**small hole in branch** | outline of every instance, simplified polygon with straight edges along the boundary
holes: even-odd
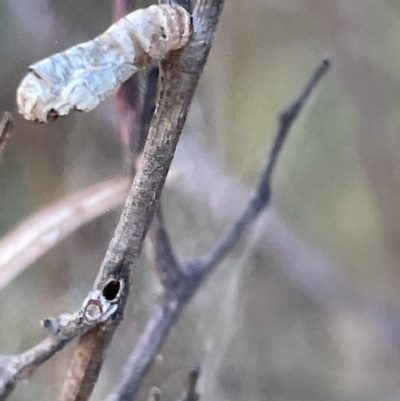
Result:
[[[103,290],[102,294],[107,301],[114,301],[119,295],[121,289],[121,285],[120,281],[114,280],[110,280],[105,286]]]

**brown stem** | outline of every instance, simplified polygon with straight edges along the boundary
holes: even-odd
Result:
[[[49,206],[34,214],[8,234],[0,240],[0,290],[6,286],[16,277],[39,258],[80,227],[122,203],[125,197],[130,184],[129,178],[119,177],[93,185],[65,198]]]
[[[49,359],[69,342],[74,338],[88,331],[96,325],[95,321],[90,322],[85,319],[83,308],[73,314],[63,314],[56,318],[48,318],[43,321],[43,325],[51,333],[48,337],[35,346],[19,355],[5,356],[0,356],[0,401],[5,400],[15,387],[17,381],[28,377],[34,372],[36,368]]]
[[[135,161],[143,148],[143,142],[140,137],[141,127],[141,104],[140,99],[139,74],[134,74],[131,78],[122,85],[114,96],[114,104],[118,115],[119,131],[124,150],[125,165],[133,172],[135,165]],[[133,12],[136,8],[136,0],[114,0],[113,7],[113,20],[116,21],[128,13]]]
[[[180,267],[171,245],[171,241],[165,226],[162,210],[161,202],[146,235],[146,254],[148,262],[152,265],[164,287],[178,278],[180,274]],[[142,119],[141,138],[146,139],[149,126],[154,114],[157,94],[157,85],[159,73],[158,66],[150,69],[147,75],[147,88],[143,104]]]
[[[328,70],[330,66],[330,60],[323,60],[317,68],[309,81],[297,99],[285,110],[281,114],[279,118],[279,124],[269,156],[267,164],[264,170],[255,195],[251,201],[248,207],[234,225],[208,255],[203,263],[201,268],[208,271],[213,269],[226,255],[241,236],[243,231],[254,219],[256,215],[269,204],[271,191],[271,180],[273,172],[276,166],[276,162],[289,131],[302,109],[306,101],[320,80]]]
[[[181,274],[179,263],[174,253],[168,233],[165,224],[162,211],[161,202],[149,227],[146,239],[146,256],[148,262],[157,274],[163,286],[167,287],[177,280]],[[158,66],[150,69],[147,76],[147,89],[144,100],[142,116],[141,138],[146,139],[149,125],[154,114],[157,92],[157,85],[159,73]]]
[[[170,287],[182,274],[180,267],[173,250],[168,233],[167,233],[161,209],[161,205],[159,205],[148,231],[146,239],[146,253],[148,262],[153,266],[161,282],[164,287]]]
[[[2,120],[0,122],[0,158],[2,154],[6,145],[7,140],[10,135],[11,135],[13,128],[13,123],[12,114],[9,112],[5,111],[3,114]]]
[[[149,128],[153,117],[156,106],[158,84],[159,70],[158,65],[150,68],[147,74],[146,79],[146,90],[143,103],[141,121],[141,125],[140,140],[141,150],[143,150],[147,137]]]
[[[182,399],[182,401],[197,401],[201,398],[197,392],[196,388],[197,384],[200,374],[200,366],[199,365],[192,367],[189,374],[188,383],[188,388]]]
[[[105,328],[104,324],[100,324],[80,337],[78,344],[71,359],[59,399],[65,401],[80,401],[88,399],[95,385],[103,362],[105,357],[105,352],[113,334],[108,330],[106,335],[102,335]],[[94,353],[94,347],[100,349]]]

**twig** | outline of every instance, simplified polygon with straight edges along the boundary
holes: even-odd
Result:
[[[139,84],[139,75],[135,74],[121,86],[114,97],[114,104],[118,114],[119,131],[121,140],[125,147],[125,164],[133,171],[135,164],[135,160],[142,150],[144,143],[141,139],[140,135],[141,129],[141,108]],[[136,0],[114,0],[113,15],[113,20],[116,21],[136,9]]]
[[[147,74],[146,79],[146,89],[142,109],[140,133],[140,149],[143,150],[144,145],[146,141],[151,121],[153,117],[156,106],[157,92],[158,85],[159,69],[158,65],[157,65],[150,68]]]
[[[166,229],[162,211],[161,201],[156,211],[146,237],[146,254],[148,263],[153,267],[159,278],[162,285],[166,287],[173,284],[174,281],[178,279],[181,274],[180,267],[172,247],[169,235]],[[154,113],[157,90],[157,84],[159,72],[158,67],[152,67],[148,73],[147,78],[147,90],[145,95],[142,114],[141,133],[141,138],[146,139],[149,125]]]
[[[184,8],[190,13],[192,13],[192,1],[190,0],[161,0],[160,3],[173,4],[180,6]]]
[[[314,299],[330,309],[336,307],[350,309],[352,313],[363,314],[362,310],[371,310],[366,305],[367,301],[359,297],[349,281],[341,275],[342,267],[331,259],[307,243],[291,224],[283,218],[275,208],[271,206],[267,213],[259,217],[260,222],[256,228],[257,233],[252,236],[252,241],[256,241],[260,251],[276,259],[280,267],[295,287],[299,287]],[[189,200],[205,207],[211,218],[221,224],[229,226],[235,221],[234,217],[240,214],[251,198],[249,191],[228,174],[217,161],[204,149],[199,141],[183,137],[174,160],[173,168],[177,170],[177,179],[172,177],[168,184],[172,190]],[[219,191],[209,191],[217,186]],[[361,307],[355,311],[353,308],[357,305]],[[380,330],[384,333],[389,328]]]
[[[184,394],[181,400],[182,401],[197,401],[201,398],[197,392],[196,388],[197,384],[200,374],[200,367],[201,366],[197,365],[190,370],[188,381],[188,388],[186,392]]]
[[[118,302],[118,310],[112,322],[104,322],[104,328],[96,339],[96,344],[90,347],[91,355],[87,358],[94,359],[96,354],[103,354],[108,343],[104,338],[110,338],[122,318],[132,276],[132,270],[141,250],[144,238],[157,206],[160,196],[188,111],[193,95],[207,58],[222,7],[223,1],[202,0],[197,3],[197,14],[194,19],[194,34],[185,49],[164,59],[160,64],[161,83],[156,111],[148,135],[144,150],[140,168],[136,174],[119,223],[103,262],[94,287],[102,293],[106,283],[113,280],[121,284],[122,289]],[[96,375],[100,370],[101,362],[90,375],[92,382],[96,381]],[[80,392],[76,399],[85,400],[90,396],[90,391],[84,394]]]
[[[174,281],[178,280],[182,273],[178,262],[172,247],[169,236],[166,230],[162,212],[161,205],[159,205],[148,231],[146,239],[146,251],[147,259],[154,268],[159,278],[162,285],[167,288],[173,286]]]
[[[116,21],[118,20],[127,14],[133,11],[137,8],[136,1],[137,0],[114,0],[113,3],[113,20]]]
[[[45,253],[80,227],[118,205],[122,203],[126,195],[130,182],[129,178],[118,178],[105,181],[78,192],[36,213],[0,240],[0,290],[6,286],[18,275]]]
[[[243,231],[255,218],[264,207],[270,203],[271,187],[271,178],[276,165],[276,162],[291,126],[298,116],[308,98],[317,84],[329,69],[330,65],[330,61],[325,58],[317,68],[309,81],[297,99],[286,110],[282,112],[279,118],[279,124],[268,159],[267,165],[262,175],[255,194],[248,207],[230,230],[225,234],[221,240],[215,247],[206,257],[204,261],[200,266],[201,270],[208,271],[212,269],[224,258],[228,251],[232,248],[232,244],[237,242]],[[195,264],[193,267],[198,268]]]
[[[112,337],[112,332],[105,329],[105,325],[101,324],[95,327],[81,336],[70,361],[61,392],[58,399],[64,401],[83,400],[89,398],[97,381],[100,370],[105,357],[105,352]],[[93,352],[95,347],[98,352]],[[102,333],[106,331],[105,335]]]
[[[135,160],[143,145],[142,145],[140,137],[140,103],[139,80],[139,75],[135,74],[127,81],[123,84],[114,97],[114,103],[119,115],[119,128],[122,144],[124,145],[125,155],[125,163],[129,168],[129,170],[134,170]]]
[[[186,304],[193,296],[206,277],[239,240],[245,230],[269,203],[270,199],[270,181],[279,154],[290,127],[297,117],[304,103],[317,83],[327,71],[330,63],[325,59],[314,73],[311,80],[294,103],[281,115],[277,132],[275,136],[274,142],[254,198],[250,201],[244,213],[210,253],[201,261],[193,261],[186,264],[183,270],[184,274],[179,282],[166,289],[138,342],[130,356],[123,370],[121,379],[106,401],[127,401],[133,399],[140,385],[142,379],[150,367],[153,360],[163,344],[168,334],[169,330],[179,317]]]
[[[13,124],[12,115],[9,111],[4,111],[2,119],[0,123],[0,158],[3,152],[8,138],[12,132],[13,128]]]
[[[14,388],[18,380],[24,379],[28,377],[34,372],[37,367],[50,358],[57,352],[64,347],[64,345],[77,336],[86,332],[91,328],[98,324],[99,320],[88,320],[86,317],[86,303],[84,303],[81,309],[73,314],[63,314],[56,318],[48,318],[43,321],[43,325],[51,333],[48,337],[29,350],[19,355],[9,356],[0,356],[0,401],[4,401]]]

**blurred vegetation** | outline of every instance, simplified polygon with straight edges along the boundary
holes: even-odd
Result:
[[[328,55],[334,59],[334,67],[293,129],[278,166],[274,182],[273,206],[302,239],[337,263],[347,281],[358,291],[392,305],[398,303],[400,278],[400,139],[399,135],[400,83],[400,3],[392,0],[319,1],[315,0],[232,0],[227,2],[213,49],[184,135],[200,137],[212,155],[245,185],[251,189],[264,162],[280,111],[296,96],[321,58]],[[205,286],[172,333],[163,353],[143,386],[142,400],[151,385],[160,387],[166,399],[176,399],[184,387],[189,367],[198,361],[203,367],[200,389],[205,399],[234,400],[396,400],[400,393],[400,361],[397,347],[382,340],[379,333],[349,311],[325,308],[312,295],[299,290],[281,271],[278,261],[253,243],[243,243]],[[24,122],[15,112],[15,90],[29,63],[96,35],[108,26],[112,17],[110,1],[6,0],[0,3],[0,109],[13,111],[17,122],[0,167],[0,236],[5,234],[30,214],[53,201],[86,186],[124,172],[115,115],[109,99],[92,113],[72,115],[45,126]],[[31,346],[43,336],[38,320],[75,309],[90,287],[117,220],[118,211],[114,211],[78,231],[31,267],[0,294],[0,353],[19,352]],[[157,280],[144,265],[139,267],[127,316],[113,344],[93,400],[103,399],[118,376],[118,371],[142,327],[157,297]],[[215,241],[222,228],[193,200],[168,190],[165,194],[167,220],[178,254],[187,258],[197,256]],[[20,386],[10,400],[55,400],[72,346],[38,370],[26,386]]]

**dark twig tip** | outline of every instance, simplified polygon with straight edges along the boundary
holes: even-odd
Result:
[[[196,365],[192,367],[189,374],[188,389],[189,392],[195,392],[196,390],[197,381],[198,381],[200,374],[201,370],[200,365]]]
[[[175,4],[176,5],[183,7],[187,12],[191,14],[193,11],[192,7],[191,0],[169,0],[169,3],[173,5]]]
[[[165,225],[161,208],[161,205],[159,205],[147,234],[147,253],[149,261],[153,266],[158,275],[163,286],[170,289],[172,288],[181,281],[182,275],[180,264],[176,257],[167,231]]]
[[[199,376],[201,369],[200,365],[198,364],[194,365],[191,369],[191,374],[193,375],[197,375],[197,377]]]
[[[53,319],[51,318],[47,318],[45,319],[41,322],[43,327],[46,329],[50,330],[53,326]]]
[[[232,248],[242,234],[245,228],[249,226],[263,209],[268,206],[271,198],[271,182],[278,158],[291,127],[302,110],[305,103],[311,95],[317,84],[326,73],[330,65],[330,60],[327,58],[320,63],[303,89],[300,94],[289,107],[285,108],[279,116],[279,124],[275,136],[261,179],[254,197],[242,215],[206,258],[201,270],[208,271],[215,267]]]
[[[6,142],[13,129],[13,120],[11,112],[5,111],[2,118],[0,122],[0,157],[2,153],[6,144]]]
[[[322,65],[326,68],[327,68],[331,67],[332,63],[332,60],[328,58],[326,58],[322,60]]]
[[[191,368],[191,369],[189,373],[188,384],[188,388],[187,393],[183,396],[182,401],[198,401],[200,397],[196,389],[197,384],[200,374],[200,365],[196,365]]]

